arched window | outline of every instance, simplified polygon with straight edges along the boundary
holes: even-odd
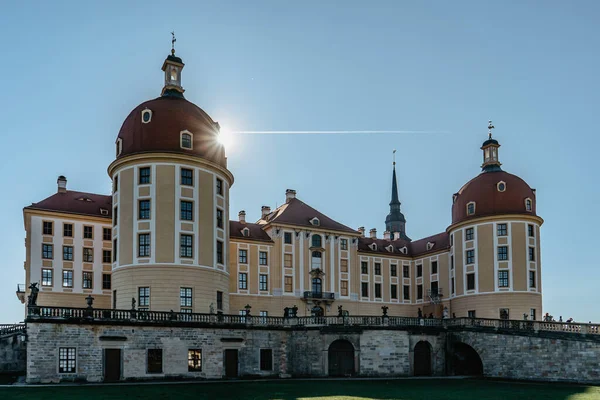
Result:
[[[185,149],[192,149],[192,136],[191,134],[186,132],[182,132],[181,135],[181,147]]]
[[[525,203],[526,211],[531,212],[532,210],[532,200],[529,198],[528,197],[525,201]]]
[[[322,293],[322,280],[319,278],[313,278],[312,281],[312,289],[313,295]]]
[[[322,253],[319,251],[313,251],[312,253],[311,264],[311,268],[314,269],[321,269],[322,265]]]
[[[312,238],[312,247],[322,247],[322,239],[320,235],[313,235]]]
[[[473,215],[475,212],[475,202],[469,202],[467,205],[467,215]]]
[[[121,154],[122,150],[122,139],[118,138],[116,144],[116,155],[117,157]]]
[[[177,69],[175,68],[171,68],[170,75],[170,79],[172,82],[176,82],[177,80]]]

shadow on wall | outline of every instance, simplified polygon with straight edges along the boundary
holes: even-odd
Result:
[[[452,374],[456,376],[483,376],[483,363],[477,351],[467,344],[460,342],[456,342],[452,345],[454,346],[452,358],[451,362]]]

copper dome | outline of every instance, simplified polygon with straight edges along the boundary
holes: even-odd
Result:
[[[118,137],[121,141],[121,150],[116,159],[134,154],[154,152],[183,154],[203,158],[226,168],[226,159],[223,145],[218,141],[219,125],[205,112],[200,108],[182,97],[172,96],[162,96],[155,99],[142,103],[134,109],[125,120],[119,132]],[[181,147],[181,133],[187,130],[192,136],[192,149],[186,149]],[[143,120],[143,110],[150,110],[151,114],[149,120]]]
[[[536,204],[535,193],[524,180],[515,175],[500,170],[493,172],[483,172],[464,185],[454,196],[452,211],[452,224],[475,218],[494,215],[509,214],[536,215]],[[468,216],[467,205],[471,202],[475,202],[475,212]],[[531,210],[527,211],[526,200],[531,198]],[[499,190],[500,182],[504,182],[504,192]]]

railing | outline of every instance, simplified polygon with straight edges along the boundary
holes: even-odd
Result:
[[[334,300],[335,298],[335,294],[330,292],[325,292],[309,291],[305,291],[304,294],[303,298],[306,299],[319,299]]]
[[[442,297],[443,295],[443,291],[441,287],[440,287],[436,289],[428,289],[427,293],[429,297]]]
[[[25,293],[26,289],[26,285],[24,284],[17,284],[17,293]]]
[[[488,330],[505,330],[525,332],[555,332],[594,335],[600,335],[600,324],[589,324],[533,321],[523,320],[507,320],[465,317],[449,319],[408,317],[398,316],[332,316],[314,317],[310,316],[300,317],[285,317],[215,314],[185,313],[176,312],[103,309],[29,306],[27,321],[46,320],[66,321],[76,323],[96,322],[111,323],[118,322],[152,324],[231,325],[280,327],[343,326],[410,328],[411,327],[427,327],[440,329],[469,328]],[[0,325],[0,333],[24,330],[25,324],[17,325]]]
[[[25,324],[0,324],[0,336],[17,333],[26,331],[25,330]]]

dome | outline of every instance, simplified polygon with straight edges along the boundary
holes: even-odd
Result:
[[[224,147],[218,140],[219,126],[206,112],[181,96],[174,96],[165,95],[143,103],[133,109],[124,122],[119,132],[117,140],[117,159],[130,155],[149,152],[174,153],[198,157],[215,163],[226,168],[226,161]],[[190,147],[185,149],[182,145],[182,137],[185,132],[191,135],[191,142],[186,142]]]
[[[492,172],[483,172],[467,183],[455,194],[452,209],[452,224],[479,217],[504,214],[536,215],[536,204],[535,193],[524,180],[517,176],[501,170]],[[475,202],[473,214],[469,214],[467,209],[470,202]],[[530,210],[528,210],[527,199],[530,199]]]

